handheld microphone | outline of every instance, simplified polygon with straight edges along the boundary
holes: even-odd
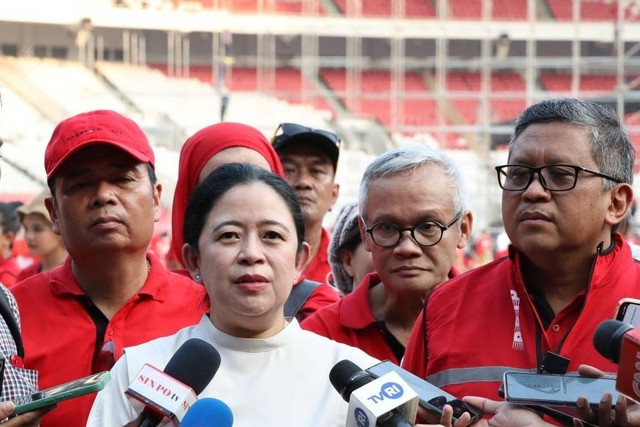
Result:
[[[128,388],[125,392],[135,403],[140,402],[144,405],[140,427],[155,427],[159,425],[175,425],[182,420],[189,408],[197,399],[197,395],[201,393],[213,378],[221,363],[220,355],[215,348],[205,341],[197,338],[193,338],[184,342],[172,357],[163,372],[148,364],[144,365]]]
[[[366,426],[393,427],[408,427],[414,424],[408,420],[415,420],[418,406],[418,396],[397,373],[393,372],[384,375],[376,379],[349,360],[342,360],[331,369],[329,377],[333,386],[349,405],[346,427],[362,427]]]
[[[599,353],[608,359],[619,365],[616,381],[616,389],[628,397],[640,403],[640,328],[636,328],[626,323],[616,320],[609,319],[601,323],[596,330],[593,340],[594,346]]]
[[[233,423],[233,416],[231,410],[226,404],[219,400],[214,398],[202,398],[195,402],[188,410],[179,426],[182,427],[232,427]]]

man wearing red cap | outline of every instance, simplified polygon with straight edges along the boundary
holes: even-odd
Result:
[[[57,125],[45,152],[45,168],[52,197],[45,199],[54,230],[62,236],[70,257],[62,266],[29,278],[13,288],[21,313],[26,357],[23,365],[39,371],[39,387],[43,389],[111,368],[126,347],[171,334],[184,327],[197,323],[208,308],[204,289],[186,277],[168,271],[148,249],[155,223],[159,218],[161,185],[156,182],[153,152],[142,130],[132,121],[112,111],[93,111],[71,117]],[[63,402],[42,420],[42,426],[84,426],[95,395],[88,395]]]

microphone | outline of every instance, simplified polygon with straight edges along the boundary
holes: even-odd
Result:
[[[381,427],[408,427],[414,424],[407,420],[415,420],[418,406],[418,396],[397,373],[391,372],[376,379],[349,360],[341,360],[331,370],[329,376],[330,382],[342,397],[349,404],[346,427],[376,426]]]
[[[214,398],[202,398],[195,402],[188,410],[179,426],[182,427],[232,427],[233,423],[233,415],[229,407],[223,402]]]
[[[593,342],[594,346],[599,353],[613,362],[619,364],[616,380],[616,389],[628,397],[640,403],[640,328],[636,328],[626,323],[616,320],[609,319],[602,322],[598,327],[594,335]]]
[[[162,372],[149,364],[145,364],[125,392],[133,401],[134,406],[139,407],[141,402],[143,406],[141,427],[155,427],[159,425],[171,425],[176,426],[183,418],[190,407],[197,399],[197,395],[201,393],[210,382],[217,371],[221,362],[220,355],[214,347],[205,341],[197,338],[191,338],[183,343],[169,361]]]

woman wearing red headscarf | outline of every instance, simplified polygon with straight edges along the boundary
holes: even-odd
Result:
[[[181,150],[179,164],[178,178],[174,194],[172,213],[172,240],[168,260],[172,258],[177,267],[182,269],[182,248],[184,244],[183,230],[184,216],[189,198],[197,185],[201,181],[212,171],[223,164],[235,162],[250,163],[271,171],[284,178],[284,172],[277,154],[263,134],[258,130],[250,126],[237,123],[224,122],[203,128],[186,141]],[[302,290],[291,302],[292,309],[286,309],[300,321],[316,310],[339,300],[339,294],[331,287],[325,283],[315,286],[306,299],[299,299],[300,293],[306,293]],[[300,277],[299,282],[294,285],[295,289],[305,277]],[[307,281],[305,287],[309,289]]]
[[[185,142],[180,153],[178,177],[173,199],[172,218],[172,231],[171,254],[182,267],[182,248],[184,244],[183,232],[184,216],[188,201],[197,184],[212,171],[223,164],[234,162],[247,162],[271,171],[284,177],[282,165],[275,151],[261,132],[253,127],[239,123],[223,122],[206,127],[198,131]]]

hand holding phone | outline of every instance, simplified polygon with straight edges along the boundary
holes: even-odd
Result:
[[[507,402],[525,405],[534,405],[575,407],[579,396],[585,396],[593,408],[597,408],[602,396],[606,392],[611,393],[614,403],[619,395],[615,388],[616,384],[615,379],[607,378],[597,378],[569,375],[541,374],[521,372],[504,372],[504,388],[505,398]]]
[[[619,301],[616,313],[615,319],[631,325],[635,327],[640,326],[640,300],[632,298],[624,298]]]
[[[419,395],[419,405],[431,412],[441,416],[445,405],[450,405],[453,409],[453,421],[457,420],[466,412],[471,415],[471,423],[479,420],[482,415],[481,412],[467,405],[461,400],[431,384],[417,376],[405,370],[399,366],[387,360],[385,360],[365,370],[374,377],[378,378],[390,372],[395,372]]]
[[[110,374],[108,370],[47,389],[25,396],[18,397],[13,401],[16,405],[11,417],[54,405],[61,401],[96,392],[101,391],[110,379]]]

